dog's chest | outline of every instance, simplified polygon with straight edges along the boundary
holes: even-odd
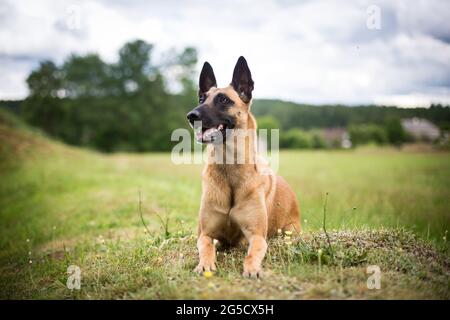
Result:
[[[215,232],[216,236],[215,238],[222,242],[230,245],[234,245],[240,241],[243,235],[239,226],[232,218],[229,214],[221,218],[221,223],[216,226]]]

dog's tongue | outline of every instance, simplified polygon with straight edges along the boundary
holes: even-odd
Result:
[[[202,141],[207,142],[213,141],[212,140],[214,135],[218,133],[223,127],[223,125],[219,125],[219,127],[217,128],[210,128],[203,131],[200,129],[196,131],[196,140],[200,142]]]
[[[213,136],[219,131],[217,128],[210,128],[206,130],[205,130],[202,135],[203,141],[211,141]]]

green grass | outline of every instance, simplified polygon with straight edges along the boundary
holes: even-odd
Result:
[[[176,298],[291,298],[450,298],[450,263],[446,231],[450,224],[450,153],[408,152],[385,148],[368,148],[351,151],[282,152],[280,158],[280,172],[294,188],[301,203],[303,234],[287,245],[282,236],[270,241],[268,253],[264,262],[266,277],[262,280],[248,280],[241,277],[244,249],[240,248],[218,253],[218,272],[211,278],[200,277],[191,272],[197,262],[195,234],[201,189],[200,184],[201,165],[173,165],[168,154],[127,154],[105,155],[65,146],[0,116],[0,298],[159,299]],[[70,291],[66,286],[68,265],[78,265],[82,270],[81,290]],[[380,266],[382,273],[382,289],[368,290],[366,268],[374,264]],[[328,192],[327,225],[330,238],[328,242],[322,229],[323,207]],[[144,228],[139,213],[139,192],[142,199],[142,213],[150,232]],[[163,230],[159,218],[169,219],[167,236]]]

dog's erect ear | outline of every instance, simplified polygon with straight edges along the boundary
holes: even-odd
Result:
[[[249,103],[252,98],[252,92],[254,88],[254,83],[252,79],[250,70],[247,64],[247,62],[242,55],[238,60],[235,67],[231,84],[240,97],[245,103]]]
[[[213,70],[211,66],[208,62],[205,62],[201,71],[199,81],[199,97],[208,91],[212,87],[217,87],[217,85],[215,77]]]

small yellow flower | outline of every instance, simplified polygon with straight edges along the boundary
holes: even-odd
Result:
[[[205,271],[203,274],[204,277],[207,278],[211,278],[213,275],[214,274],[210,271]]]
[[[318,249],[318,255],[321,256],[323,252],[323,250],[322,249]]]
[[[285,231],[285,235],[289,236],[292,235],[292,231]]]

